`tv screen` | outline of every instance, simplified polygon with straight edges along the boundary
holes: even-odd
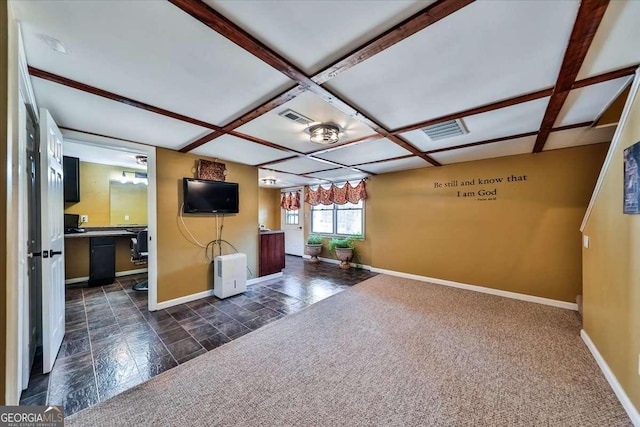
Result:
[[[239,213],[239,187],[237,183],[232,183],[199,179],[183,178],[183,189],[184,213],[217,213],[221,214],[232,213]]]

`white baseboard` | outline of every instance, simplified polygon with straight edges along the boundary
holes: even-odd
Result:
[[[253,285],[262,282],[284,276],[282,272],[277,272],[279,273],[275,273],[268,275],[247,280],[247,286]]]
[[[370,271],[384,274],[421,281],[447,286],[473,291],[514,299],[541,304],[577,311],[578,307],[576,303],[573,303],[534,296],[496,289],[480,286],[467,284],[412,274],[372,267]]]
[[[214,295],[214,290],[210,289],[205,291],[185,296],[162,302],[157,302],[156,310],[159,310],[169,308],[178,305],[194,301],[196,300]]]
[[[196,300],[214,295],[214,290],[210,289],[205,291],[185,296],[162,302],[157,303],[156,310],[159,310],[169,308],[178,305],[194,301]],[[251,285],[283,276],[282,272],[269,275],[251,279],[247,280],[247,286]]]
[[[633,404],[606,362],[585,330],[581,330],[581,336],[587,347],[590,351],[604,375],[632,422],[635,427],[640,427],[640,414],[637,408]]]
[[[128,270],[126,271],[116,272],[115,276],[117,277],[121,277],[131,275],[146,273],[148,272],[148,268],[144,268],[142,269]],[[83,282],[89,280],[89,276],[84,276],[86,277],[82,277],[67,279],[65,280],[65,284],[71,284]]]
[[[368,265],[354,263],[352,262],[349,264],[353,267],[362,269],[367,270],[372,270],[372,267]],[[320,257],[318,257],[319,260],[325,262],[333,264],[340,264],[341,262],[340,260],[328,258]],[[309,255],[303,255],[304,260],[305,259],[309,259],[312,257]]]

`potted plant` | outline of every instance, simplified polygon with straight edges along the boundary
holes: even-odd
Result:
[[[315,263],[319,262],[318,256],[322,250],[323,237],[318,235],[310,234],[307,239],[307,242],[305,246],[307,254],[311,256],[310,262]]]
[[[340,268],[345,269],[350,269],[350,260],[354,258],[355,247],[354,240],[356,240],[358,236],[350,236],[343,238],[333,238],[329,243],[329,249],[335,252],[337,259],[341,261]]]

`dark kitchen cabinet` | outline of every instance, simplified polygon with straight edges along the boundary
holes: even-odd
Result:
[[[107,285],[113,283],[115,279],[115,273],[116,269],[115,264],[116,260],[115,243],[115,237],[92,237],[90,240],[90,271],[89,286],[94,286]]]
[[[284,231],[269,231],[260,233],[260,256],[259,275],[260,277],[280,272],[284,269],[285,265],[284,238]]]

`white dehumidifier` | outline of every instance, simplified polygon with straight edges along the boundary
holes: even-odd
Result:
[[[245,292],[246,290],[246,273],[247,265],[246,254],[238,253],[227,255],[217,256],[214,260],[214,295],[219,298],[222,299]]]

